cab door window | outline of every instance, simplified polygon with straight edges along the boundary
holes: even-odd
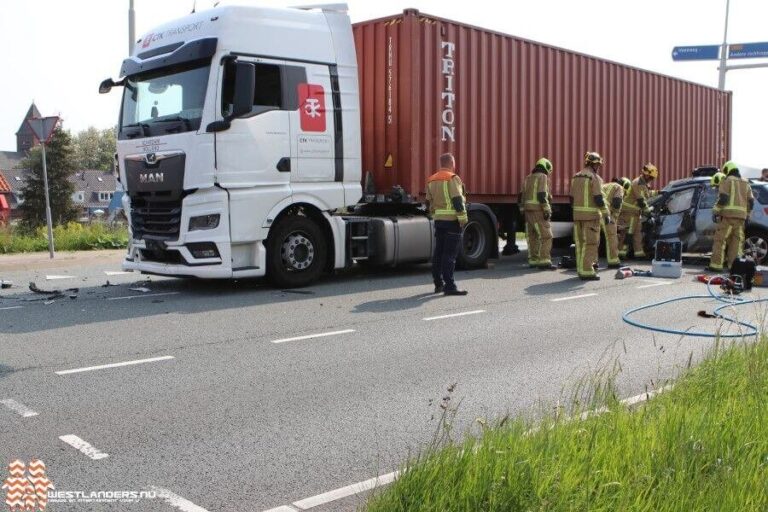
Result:
[[[298,109],[298,84],[306,81],[306,72],[303,67],[291,66],[283,66],[275,64],[255,63],[255,86],[253,98],[253,106],[249,117],[274,110],[294,111]],[[222,92],[222,116],[227,117],[233,110],[235,62],[232,59],[225,64]]]

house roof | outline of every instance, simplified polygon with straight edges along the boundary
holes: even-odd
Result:
[[[28,169],[13,169],[11,170],[3,170],[3,174],[13,193],[17,193],[23,186],[26,181],[28,175],[30,175],[32,171]]]
[[[117,183],[115,177],[111,171],[91,170],[82,170],[70,176],[70,180],[73,184],[76,191],[82,191],[87,193],[94,192],[115,192]]]
[[[19,165],[26,156],[23,152],[0,151],[0,171],[5,171],[13,169],[19,166]]]
[[[0,194],[4,193],[8,193],[12,192],[12,189],[10,185],[6,179],[2,171],[0,171]]]

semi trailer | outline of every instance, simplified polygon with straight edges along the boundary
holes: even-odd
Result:
[[[388,266],[429,261],[434,231],[423,204],[426,177],[434,171],[440,154],[454,152],[469,195],[469,219],[458,260],[466,268],[481,267],[498,255],[498,225],[513,237],[522,180],[536,159],[545,155],[555,163],[552,185],[554,221],[570,221],[567,184],[585,150],[599,150],[606,158],[608,175],[628,175],[649,159],[658,165],[668,180],[703,161],[722,161],[730,146],[730,95],[717,90],[409,10],[399,15],[352,25],[344,4],[284,9],[224,6],[189,15],[145,33],[122,64],[119,81],[104,80],[100,93],[122,85],[116,160],[131,237],[123,268],[152,274],[209,278],[269,277],[278,286],[304,286],[324,273],[356,264]]]

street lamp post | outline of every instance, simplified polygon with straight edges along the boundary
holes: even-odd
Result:
[[[129,40],[128,55],[131,55],[135,41],[135,19],[134,0],[129,0],[128,23],[128,36]]]
[[[718,87],[721,91],[725,90],[725,86],[727,67],[727,53],[728,49],[727,42],[730,0],[727,0],[726,5],[724,36],[721,49],[719,73],[719,83]]]

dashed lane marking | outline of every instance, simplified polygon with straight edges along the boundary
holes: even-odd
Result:
[[[60,440],[73,447],[85,455],[93,460],[100,460],[108,457],[108,454],[102,452],[77,436],[75,435],[65,435],[59,437]]]
[[[351,329],[344,330],[324,333],[315,334],[303,336],[281,339],[271,341],[276,344],[294,341],[298,341],[319,338],[352,333],[356,332],[355,330]]]
[[[655,287],[669,285],[673,283],[670,281],[666,282],[657,282],[637,287],[638,290],[640,290]]]
[[[128,300],[140,298],[150,298],[155,297],[177,295],[181,292],[167,292],[165,293],[147,294],[127,296],[121,297],[114,297],[106,299],[112,301],[124,300]]]
[[[33,417],[39,414],[26,406],[12,399],[3,399],[5,400],[0,400],[0,404],[2,404],[6,407],[12,411],[25,418],[29,417]]]
[[[209,511],[191,502],[167,489],[153,486],[150,489],[156,493],[158,498],[163,500],[170,505],[184,512],[207,512]]]
[[[424,321],[431,321],[444,319],[472,315],[480,314],[486,312],[486,310],[476,310],[472,311],[464,312],[431,317],[423,318]]]
[[[126,271],[104,271],[104,274],[108,276],[114,276],[127,275],[132,274],[132,272]]]
[[[264,511],[267,512],[297,512],[297,509],[294,508],[289,506],[281,506],[271,509]]]
[[[54,372],[58,375],[65,375],[85,372],[97,370],[121,367],[169,360],[174,359],[174,356],[165,356],[161,357],[130,361],[110,364],[67,370]]]
[[[9,307],[6,307],[0,308],[0,311],[7,310],[21,309],[24,307],[22,306],[13,306]]]
[[[76,277],[77,276],[67,275],[46,275],[46,280],[59,280],[72,279]]]
[[[599,295],[596,293],[588,293],[590,294],[585,294],[574,296],[563,297],[554,299],[551,299],[552,302],[558,302],[574,300],[591,297]]]

